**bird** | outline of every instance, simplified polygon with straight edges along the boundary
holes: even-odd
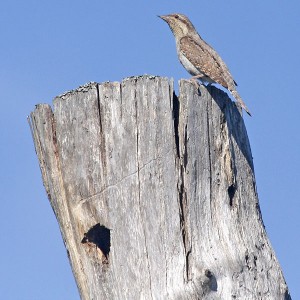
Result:
[[[168,24],[175,38],[177,54],[180,61],[184,68],[194,77],[190,78],[193,80],[199,79],[202,83],[206,83],[210,84],[215,83],[219,84],[228,90],[244,110],[251,116],[250,112],[246,105],[243,101],[236,89],[237,84],[225,63],[216,51],[206,42],[202,39],[189,19],[189,18],[182,14],[177,13],[173,14],[158,16]]]

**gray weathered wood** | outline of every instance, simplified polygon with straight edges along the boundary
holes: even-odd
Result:
[[[59,224],[79,290],[82,299],[290,299],[284,277],[266,234],[261,217],[256,190],[251,152],[244,123],[239,111],[226,94],[213,87],[200,86],[200,93],[196,92],[194,85],[187,81],[181,81],[179,100],[173,93],[173,83],[166,78],[143,76],[128,78],[119,83],[91,83],[55,98],[53,112],[49,105],[41,104],[31,114],[31,124],[36,150],[39,160],[45,188]]]

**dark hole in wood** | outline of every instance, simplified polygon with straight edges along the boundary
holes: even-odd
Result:
[[[110,229],[106,228],[106,227],[102,225],[98,224],[94,225],[88,232],[84,234],[84,238],[82,239],[81,243],[92,243],[96,245],[102,252],[107,259],[110,251]]]
[[[217,281],[215,276],[214,275],[211,271],[207,269],[206,271],[205,269],[205,275],[208,279],[209,278],[208,286],[211,291],[217,291],[218,287]]]
[[[236,191],[236,188],[234,184],[230,185],[228,188],[228,192],[230,204],[231,207],[233,203],[233,199]]]
[[[212,277],[212,272],[211,271],[207,269],[206,271],[205,269],[205,276],[209,278]]]
[[[246,265],[249,270],[251,269],[249,260],[249,256],[247,253],[245,256]]]

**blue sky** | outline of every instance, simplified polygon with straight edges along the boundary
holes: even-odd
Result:
[[[300,61],[300,2],[295,0],[283,1],[275,0],[229,1],[180,1],[176,0],[144,1],[139,0],[119,1],[33,1],[4,0],[1,4],[0,17],[0,75],[1,101],[0,188],[1,200],[0,225],[2,229],[0,255],[0,299],[38,299],[79,299],[77,290],[55,218],[46,196],[26,117],[37,103],[50,103],[55,96],[90,81],[119,81],[128,76],[146,74],[172,77],[176,80],[190,77],[177,60],[174,39],[167,25],[155,15],[179,12],[188,15],[203,38],[215,48],[226,62],[239,85],[238,90],[253,114],[252,118],[244,116],[253,154],[259,198],[266,230],[281,265],[293,299],[300,299],[299,269],[300,189],[299,171],[300,167],[299,101],[298,88]]]

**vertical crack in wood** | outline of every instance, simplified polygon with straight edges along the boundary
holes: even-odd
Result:
[[[187,249],[188,239],[186,227],[186,216],[185,218],[186,210],[186,195],[185,191],[183,175],[184,171],[183,167],[181,165],[180,171],[181,177],[181,181],[179,191],[179,212],[181,231],[183,244],[185,253],[186,273],[186,278],[188,282],[189,280],[189,257],[191,250],[192,249]]]
[[[179,172],[178,184],[179,212],[180,225],[185,256],[185,269],[186,281],[190,281],[189,264],[189,257],[191,253],[191,246],[188,248],[189,240],[187,229],[187,201],[185,187],[184,176],[187,163],[187,123],[185,127],[183,139],[183,144],[180,140],[181,136],[179,136],[179,126],[180,104],[179,100],[174,92],[173,97],[173,109],[175,142],[177,153],[179,163],[180,162],[178,170]],[[180,153],[180,143],[182,143],[184,149],[183,153]]]
[[[174,128],[175,140],[176,150],[178,158],[180,157],[180,149],[179,142],[180,144],[179,137],[179,119],[180,107],[180,103],[174,91],[173,92],[173,110]]]
[[[120,97],[120,109],[121,107],[120,112],[120,120],[123,120],[123,104],[122,89],[122,85],[120,82],[119,86],[120,90],[119,89]]]
[[[60,172],[60,176],[61,174],[61,169],[59,156],[58,149],[57,135],[56,130],[56,123],[54,117],[54,116],[52,113],[51,119],[51,123],[53,136],[52,138],[54,149],[54,154],[56,158],[58,168]]]
[[[106,148],[106,144],[105,135],[103,131],[103,126],[101,114],[101,101],[100,97],[99,84],[96,85],[97,95],[97,100],[99,119],[100,138],[100,143],[99,147],[100,151],[100,161],[102,165],[103,173],[103,178],[107,179],[107,167],[106,152],[107,154]]]
[[[236,158],[235,156],[235,152],[233,144],[233,134],[229,126],[230,123],[232,122],[230,114],[226,114],[226,105],[225,109],[222,113],[220,123],[221,132],[220,133],[223,145],[225,145],[223,161],[224,166],[225,178],[227,182],[228,186],[227,191],[229,199],[229,205],[232,209],[234,205],[234,199],[236,194],[237,188],[237,171],[235,163]]]
[[[135,107],[136,119],[136,145],[137,165],[137,170],[138,190],[138,197],[140,214],[142,221],[142,227],[143,231],[145,248],[146,252],[147,262],[147,266],[149,274],[149,281],[151,297],[153,300],[152,291],[151,272],[150,268],[149,255],[148,251],[146,235],[146,231],[144,226],[145,222],[143,222],[143,216],[141,202],[141,198],[140,191],[141,193],[140,180],[140,172],[139,151],[139,130],[138,109],[137,88],[137,79],[135,79],[134,96]]]
[[[211,222],[213,225],[213,221],[212,202],[212,165],[211,150],[212,140],[211,142],[210,127],[210,123],[209,121],[212,114],[212,112],[211,105],[210,105],[213,97],[210,98],[212,99],[208,99],[207,102],[206,110],[207,116],[206,115],[207,121],[207,134],[208,156],[209,174],[209,197],[210,197],[209,201],[210,205],[210,210]]]
[[[102,125],[101,112],[100,97],[99,86],[97,83],[96,87],[97,93],[97,102],[98,108],[99,120],[100,132],[102,136],[103,130]]]
[[[182,154],[183,159],[181,167],[181,197],[180,202],[181,206],[182,222],[182,233],[186,259],[186,271],[187,281],[191,280],[190,276],[189,267],[190,269],[189,262],[189,257],[192,251],[189,239],[187,225],[187,218],[188,214],[187,209],[187,196],[186,192],[184,175],[188,161],[187,144],[188,143],[187,138],[187,124],[185,125],[184,138],[184,151],[183,156]]]

